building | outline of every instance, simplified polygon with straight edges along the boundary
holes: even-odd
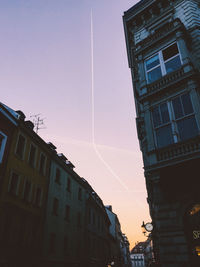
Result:
[[[13,132],[14,132],[17,125],[18,114],[17,113],[13,113],[11,109],[1,103],[0,104],[0,188],[2,188],[3,178],[5,174],[7,162],[8,155],[10,150],[10,148],[12,141]]]
[[[145,266],[153,266],[153,262],[154,264],[155,262],[153,251],[153,244],[151,236],[151,234],[150,234],[145,243],[146,243],[145,245],[144,252],[144,256]]]
[[[73,171],[74,165],[61,153],[57,153],[56,148],[52,143],[48,143],[49,148],[51,153],[50,158],[51,158],[50,179],[48,193],[48,198],[46,210],[46,216],[44,228],[44,235],[42,259],[41,266],[49,266],[53,265],[54,267],[71,266],[80,266],[84,259],[84,239],[85,229],[86,197],[83,180]]]
[[[0,261],[0,266],[5,267],[45,267],[49,266],[60,267],[68,266],[73,267],[106,267],[114,258],[116,267],[128,267],[129,244],[126,236],[122,234],[120,224],[116,214],[112,213],[112,222],[101,199],[88,182],[74,171],[74,165],[61,153],[57,153],[56,148],[52,143],[46,143],[34,130],[33,122],[25,120],[25,116],[22,111],[15,111],[0,103],[0,244],[1,248]]]
[[[156,263],[154,259],[153,251],[152,240],[151,235],[149,235],[146,241],[142,242],[138,242],[131,251],[131,255],[132,267],[139,266],[156,266]]]
[[[106,266],[109,262],[110,257],[109,244],[110,246],[109,231],[110,221],[105,208],[102,200],[89,184],[86,180],[84,180],[87,197],[86,202],[86,222],[85,220],[86,227],[85,236],[85,240],[84,245],[85,243],[85,266],[92,267],[102,267]]]
[[[118,218],[116,214],[112,211],[112,206],[110,205],[106,205],[108,206],[105,206],[110,222],[109,230],[110,242],[110,262],[112,266],[122,267],[124,262],[124,256],[123,249],[124,241],[123,236],[121,230],[121,226]]]
[[[143,156],[144,168],[150,211],[154,228],[152,234],[155,258],[161,266],[200,266],[200,199],[199,188],[200,182],[199,178],[200,150],[200,97],[199,93],[200,47],[200,15],[199,0],[167,0],[163,1],[151,0],[142,0],[125,12],[123,17],[129,66],[131,70],[133,84],[137,118],[136,118],[138,137]]]
[[[146,242],[138,242],[135,246],[131,251],[131,255],[132,267],[138,267],[136,266],[144,267],[149,265],[145,265],[145,261],[144,256],[145,252]]]
[[[42,237],[47,194],[48,190],[50,161],[47,155],[46,144],[33,130],[33,124],[29,121],[25,121],[25,115],[20,111],[15,111],[2,104],[1,107],[4,117],[4,122],[1,126],[1,131],[4,138],[1,143],[1,150],[5,140],[9,142],[5,145],[5,153],[6,161],[4,165],[3,175],[1,179],[0,204],[0,216],[1,220],[0,231],[0,244],[2,251],[0,258],[1,266],[38,266],[41,253]],[[5,122],[8,118],[11,123]],[[10,128],[12,123],[15,127]]]
[[[121,238],[120,248],[121,252],[121,262],[123,267],[129,267],[133,266],[131,264],[130,251],[129,246],[130,244],[126,235],[122,233]]]

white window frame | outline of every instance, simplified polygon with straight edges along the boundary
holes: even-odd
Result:
[[[0,149],[0,163],[2,163],[3,159],[3,157],[6,145],[7,140],[7,136],[1,131],[0,130],[0,135],[3,137],[2,142]]]
[[[156,134],[156,130],[166,126],[169,125],[171,126],[172,133],[172,137],[174,142],[172,144],[176,143],[181,142],[178,129],[177,122],[181,120],[183,120],[190,117],[194,117],[196,121],[197,127],[200,134],[200,131],[197,119],[196,118],[196,114],[193,103],[192,98],[189,92],[185,92],[181,94],[176,96],[153,107],[153,108],[151,111],[152,124],[153,128],[154,138],[156,145],[156,147],[158,147],[158,143]],[[192,105],[193,111],[194,112],[186,115],[184,115],[180,118],[175,118],[175,115],[172,102],[175,98],[180,97],[183,95],[187,94],[187,93],[189,94]],[[167,106],[169,115],[169,122],[167,122],[155,127],[154,125],[152,112],[154,108],[159,107],[166,102]],[[182,101],[181,104],[182,106]]]
[[[145,72],[147,83],[152,83],[148,81],[148,73],[153,70],[160,66],[161,70],[162,77],[166,75],[167,74],[168,74],[166,70],[165,63],[166,63],[179,55],[181,63],[182,66],[183,64],[182,58],[179,47],[178,42],[174,42],[164,47],[159,51],[155,53],[146,59],[145,58],[144,64],[145,68]],[[168,59],[165,62],[162,54],[162,51],[173,45],[174,44],[176,44],[178,49],[178,53],[172,57]],[[147,71],[146,63],[147,61],[155,56],[158,55],[159,63],[159,64],[155,66],[148,70]]]

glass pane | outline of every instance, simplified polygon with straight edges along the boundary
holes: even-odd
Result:
[[[176,43],[168,47],[162,51],[164,60],[165,62],[168,58],[169,59],[179,53],[178,48]]]
[[[172,101],[175,117],[176,119],[184,116],[182,107],[180,99],[180,97],[178,97],[172,100]]]
[[[149,72],[148,73],[148,82],[151,83],[155,81],[156,80],[157,80],[162,77],[161,69],[160,66],[156,68]]]
[[[181,141],[192,138],[198,135],[198,129],[196,121],[194,116],[192,117],[183,119],[183,120],[177,122],[179,133],[179,134]]]
[[[167,62],[165,64],[167,74],[168,73],[169,73],[176,70],[180,68],[181,64],[180,57],[179,55],[176,57],[175,57]]]
[[[190,114],[194,112],[193,109],[191,101],[190,96],[189,94],[184,94],[186,95],[182,95],[181,97],[184,111],[185,115]]]
[[[167,125],[167,126],[160,128],[156,130],[157,144],[158,147],[161,148],[173,143],[173,137],[172,132],[171,125]]]
[[[154,108],[152,112],[153,118],[154,127],[156,127],[160,125],[161,124],[161,120],[160,116],[159,109],[157,106],[156,108]]]
[[[169,120],[169,115],[168,108],[166,103],[165,103],[161,105],[160,104],[160,108],[162,119],[162,123],[164,123],[169,122],[170,118]]]
[[[151,58],[146,61],[146,69],[149,70],[153,68],[154,67],[155,67],[160,64],[158,54],[156,55],[155,56]]]

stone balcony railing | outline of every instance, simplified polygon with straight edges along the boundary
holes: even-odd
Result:
[[[184,73],[184,69],[182,68],[180,69],[178,69],[178,70],[171,73],[162,77],[162,79],[160,79],[157,81],[147,86],[148,93],[150,93],[150,94],[154,92],[155,91],[159,90],[164,87],[168,86],[172,83],[176,82],[178,80],[183,78]]]
[[[165,148],[161,149],[156,152],[157,160],[159,162],[176,159],[177,158],[195,153],[200,152],[200,137],[198,137],[187,141],[183,143],[180,143],[174,144]]]
[[[159,93],[163,90],[170,87],[174,86],[180,82],[182,83],[186,78],[190,77],[196,73],[193,66],[191,62],[189,62],[181,67],[181,68],[168,74],[164,76],[160,79],[150,84],[145,86],[146,87],[146,91],[144,94],[140,95],[140,101],[143,101],[155,94]],[[145,89],[143,88],[141,88],[141,91]]]

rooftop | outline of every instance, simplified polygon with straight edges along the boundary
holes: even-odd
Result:
[[[124,16],[127,16],[128,17],[132,15],[136,15],[139,12],[144,8],[145,8],[149,5],[155,2],[157,0],[142,0],[140,1],[136,4],[126,11],[124,12]]]

